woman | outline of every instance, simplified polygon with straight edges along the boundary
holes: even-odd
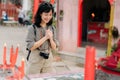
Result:
[[[29,27],[26,41],[27,43],[27,47],[31,52],[29,58],[27,67],[26,74],[30,74],[43,73],[53,72],[52,61],[53,61],[53,57],[51,51],[51,49],[54,49],[55,50],[57,45],[56,34],[55,28],[51,26],[52,24],[52,22],[53,16],[52,16],[54,12],[53,7],[50,3],[46,2],[42,2],[39,7],[37,12],[35,16],[35,22],[33,26]]]

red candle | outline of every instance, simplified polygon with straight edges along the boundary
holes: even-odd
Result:
[[[24,65],[25,61],[26,60],[22,59],[21,64],[21,76],[23,79],[24,75],[24,67],[25,63]]]
[[[18,51],[19,47],[17,46],[15,53],[12,54],[11,66],[14,67],[15,64],[17,59],[18,53]]]
[[[11,66],[14,67],[15,63],[15,53],[12,54],[12,59]]]
[[[50,0],[50,3],[53,4],[54,4],[55,0]]]
[[[14,55],[15,62],[16,64],[17,56],[18,56],[19,44],[16,49],[15,56]]]
[[[19,80],[23,79],[21,77],[21,72],[19,72],[18,75],[18,80]]]
[[[6,63],[6,44],[4,44],[4,48],[3,57],[3,64],[5,67]]]
[[[13,46],[11,46],[10,53],[10,62],[12,65],[12,59],[14,51],[13,50]]]
[[[85,68],[85,72],[84,75],[85,73],[84,80],[94,80],[95,76],[95,48],[93,47],[87,46],[86,49],[86,55]]]

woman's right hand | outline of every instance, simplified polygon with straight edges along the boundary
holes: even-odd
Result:
[[[49,39],[50,38],[48,30],[46,30],[46,34],[45,35],[46,39]]]
[[[47,31],[49,35],[49,39],[52,39],[53,38],[53,34],[51,30],[49,28]]]

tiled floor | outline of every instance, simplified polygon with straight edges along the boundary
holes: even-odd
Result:
[[[21,61],[22,58],[26,58],[27,53],[26,50],[26,45],[25,40],[27,31],[27,27],[6,27],[0,26],[0,53],[1,59],[3,59],[3,46],[5,42],[7,45],[7,59],[9,64],[9,54],[10,56],[9,51],[12,44],[14,47],[15,49],[18,43],[20,45],[18,57],[16,65],[20,65]],[[65,52],[63,51],[61,55],[62,59],[62,61],[55,62],[53,63],[56,73],[56,74],[61,72],[74,71],[79,71],[84,72],[84,64],[86,49],[85,47],[81,47],[80,49],[79,47],[76,55],[69,55],[68,56],[69,52]],[[106,48],[102,48],[96,47],[96,59],[99,59],[101,57],[105,57],[105,54]],[[0,63],[1,65],[3,60],[0,60]],[[112,79],[115,80],[119,80],[117,79]]]
[[[27,53],[26,49],[26,45],[25,40],[27,31],[27,27],[21,27],[13,26],[15,27],[5,26],[0,26],[0,31],[1,29],[0,34],[0,40],[1,38],[0,43],[0,53],[1,59],[3,59],[2,55],[3,57],[3,47],[5,42],[7,45],[7,61],[9,64],[10,49],[10,48],[13,44],[14,47],[15,49],[18,43],[20,45],[19,50],[18,58],[17,61],[16,65],[18,65],[18,67],[21,63],[22,58],[26,58]],[[64,71],[71,71],[77,69],[79,69],[79,66],[75,65],[74,65],[71,63],[67,61],[62,60],[64,61],[60,62],[55,62],[53,63],[56,71],[58,73]],[[0,60],[1,65],[2,63],[2,61],[4,60]]]

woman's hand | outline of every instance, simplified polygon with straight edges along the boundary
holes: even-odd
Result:
[[[46,29],[46,36],[48,36],[49,41],[50,39],[51,48],[55,50],[56,49],[56,45],[53,39],[53,35],[52,30],[51,32],[49,28],[47,31]]]
[[[47,32],[46,33],[49,37],[49,39],[53,39],[53,34],[51,30],[49,29],[45,31]]]
[[[50,38],[48,30],[46,30],[46,34],[45,35],[46,39],[49,39]]]

